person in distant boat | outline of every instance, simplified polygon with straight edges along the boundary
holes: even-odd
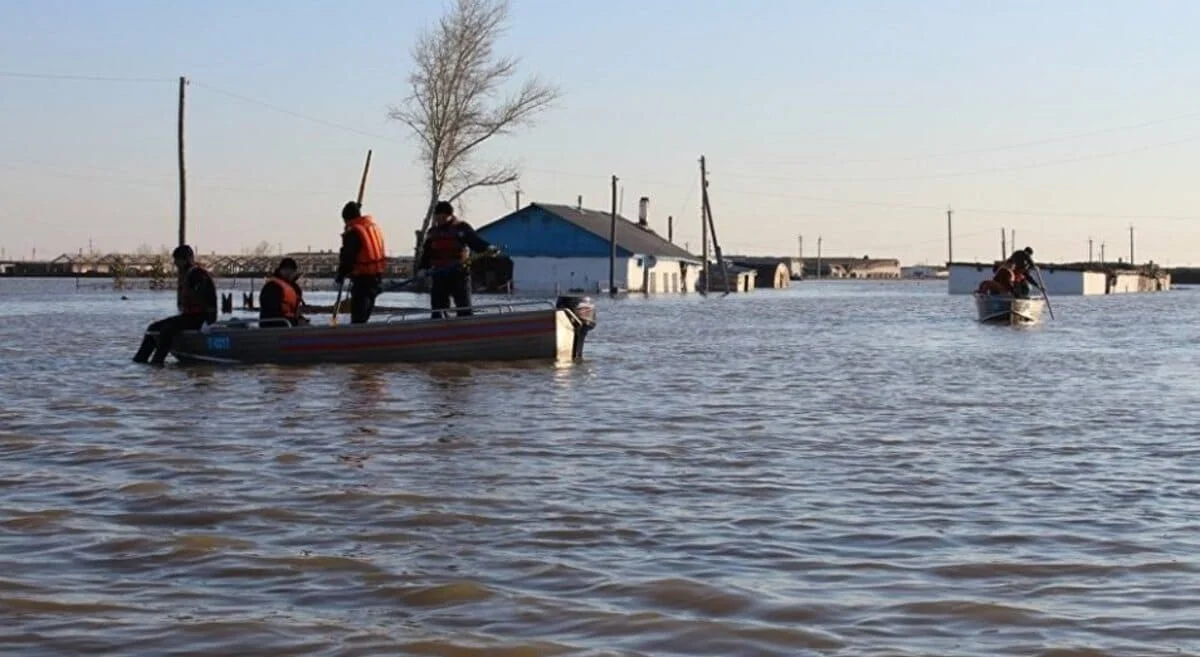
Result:
[[[163,364],[175,338],[181,331],[201,329],[205,324],[215,323],[217,319],[217,297],[216,286],[210,273],[196,263],[193,249],[187,245],[181,245],[172,252],[173,260],[179,274],[178,278],[177,301],[178,314],[152,323],[147,328],[147,334],[133,360],[139,363]],[[148,334],[157,331],[157,336]]]
[[[1040,288],[1030,275],[1035,265],[1032,258],[1033,250],[1030,246],[1015,252],[995,269],[995,273],[992,279],[983,281],[977,290],[982,294],[1010,295],[1016,298],[1029,298],[1031,285]]]
[[[376,297],[382,290],[382,277],[386,269],[387,260],[382,232],[371,216],[362,214],[360,204],[350,201],[342,208],[342,216],[345,226],[337,273],[335,282],[340,288],[348,277],[350,284],[351,324],[366,323],[373,311]]]
[[[309,320],[300,314],[304,304],[302,291],[297,282],[299,275],[298,266],[295,260],[289,257],[282,259],[274,273],[266,279],[260,293],[260,320],[277,319],[284,319],[292,326],[308,324]]]
[[[445,316],[452,299],[456,310],[456,315],[460,317],[472,315],[471,302],[471,285],[468,250],[495,256],[500,251],[481,238],[469,224],[456,218],[451,203],[440,201],[435,205],[433,225],[426,235],[416,273],[418,277],[430,276],[431,280],[430,289],[432,318],[437,319]]]

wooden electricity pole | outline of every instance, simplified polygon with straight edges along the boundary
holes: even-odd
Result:
[[[186,77],[181,76],[179,80],[177,133],[178,153],[179,197],[179,212],[178,241],[179,245],[186,244],[186,182],[184,136],[185,114],[185,90],[187,83]]]

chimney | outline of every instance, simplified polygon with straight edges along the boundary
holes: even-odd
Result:
[[[577,209],[578,211],[582,211],[583,207],[583,198],[580,194],[577,198]]]
[[[673,216],[668,216],[667,225],[668,238],[668,242],[673,244]]]
[[[638,225],[644,229],[648,229],[648,220],[647,218],[649,199],[648,197],[642,196],[639,201],[639,214]]]

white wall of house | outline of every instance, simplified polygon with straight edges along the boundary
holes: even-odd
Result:
[[[512,256],[513,268],[512,280],[514,291],[521,294],[530,293],[544,294],[548,293],[561,294],[573,289],[580,289],[590,293],[607,290],[609,283],[609,260],[605,258],[582,257],[568,258]],[[618,288],[625,288],[628,268],[625,258],[617,257],[615,265],[615,277]]]
[[[655,257],[652,267],[647,268],[648,259],[642,256],[636,256],[627,260],[628,292],[647,292],[651,294],[674,294],[695,291],[701,270],[700,262],[689,263],[685,271],[681,271],[680,260]]]
[[[581,289],[588,293],[607,291],[609,283],[609,258],[564,258],[513,256],[513,286],[516,293],[559,294],[574,289]],[[642,292],[644,282],[650,293],[677,293],[694,290],[699,276],[700,263],[690,264],[685,277],[681,276],[679,260],[656,258],[653,268],[645,269],[646,259],[636,256],[631,258],[618,257],[615,262],[615,282],[619,289],[634,292]]]

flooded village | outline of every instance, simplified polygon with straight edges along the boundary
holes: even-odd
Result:
[[[497,0],[391,3],[70,3],[11,0],[0,9],[0,120],[0,302],[0,653],[25,657],[187,655],[325,657],[1200,657],[1200,473],[1199,296],[1200,218],[1189,161],[1200,161],[1198,53],[1191,53],[1200,4],[920,3],[555,3]]]

